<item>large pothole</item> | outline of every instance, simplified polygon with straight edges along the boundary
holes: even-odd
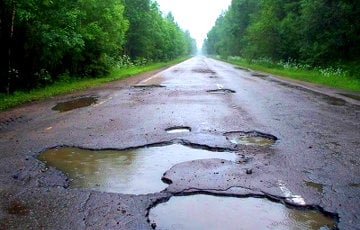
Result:
[[[193,195],[189,196],[180,196],[172,197],[168,202],[159,204],[150,210],[149,215],[149,220],[152,227],[158,229],[184,229],[189,230],[194,229],[225,229],[229,230],[234,229],[292,229],[336,229],[336,222],[335,218],[325,215],[317,210],[305,209],[299,209],[292,207],[288,207],[280,203],[275,202],[262,198],[244,198],[226,197],[207,195]]]
[[[235,131],[233,132],[228,132],[224,134],[227,140],[234,144],[247,145],[264,146],[268,146],[272,145],[277,141],[277,137],[276,137],[272,135],[263,133],[256,131],[242,132],[244,131]]]
[[[119,193],[136,194],[145,194],[158,192],[163,190],[168,186],[160,180],[164,173],[173,166],[179,163],[193,160],[213,158],[218,158],[233,161],[236,159],[236,154],[231,152],[215,152],[197,148],[193,148],[177,144],[171,144],[173,145],[140,148],[125,150],[91,150],[68,147],[62,147],[46,150],[38,156],[38,159],[44,162],[49,166],[55,167],[65,173],[71,178],[70,188],[85,188],[102,191]]]
[[[84,98],[79,98],[64,102],[59,103],[51,109],[53,110],[61,112],[65,112],[79,108],[86,107],[91,105],[97,102],[97,97],[82,97]]]

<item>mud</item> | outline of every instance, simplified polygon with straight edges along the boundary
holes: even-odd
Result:
[[[51,109],[53,110],[61,112],[65,112],[76,109],[90,106],[91,105],[96,103],[97,101],[97,97],[83,97],[85,98],[80,98],[64,102],[59,103]]]
[[[316,210],[302,209],[298,209],[291,207],[265,199],[251,197],[247,198],[225,197],[205,195],[193,195],[189,196],[182,196],[172,197],[168,202],[160,204],[150,210],[149,219],[152,226],[156,226],[155,229],[236,229],[328,229],[336,229],[336,222],[334,218],[325,215]]]

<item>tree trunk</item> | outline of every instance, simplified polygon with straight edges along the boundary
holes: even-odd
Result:
[[[11,4],[11,11],[10,30],[9,36],[8,53],[8,71],[7,82],[6,91],[9,96],[10,92],[10,88],[11,84],[12,76],[15,72],[12,66],[12,51],[13,41],[14,29],[16,10],[16,5],[14,1],[12,1]]]

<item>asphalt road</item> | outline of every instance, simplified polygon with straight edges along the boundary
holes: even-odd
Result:
[[[0,229],[151,229],[147,216],[149,209],[157,203],[165,201],[174,195],[184,195],[198,193],[261,197],[270,198],[289,205],[318,209],[337,218],[339,229],[360,229],[360,102],[345,95],[349,93],[297,82],[257,73],[204,57],[196,57],[165,70],[140,75],[121,81],[114,82],[89,90],[32,103],[0,113]],[[226,161],[215,159],[208,159],[183,162],[166,169],[163,180],[170,184],[165,190],[141,195],[104,192],[89,188],[69,188],[70,178],[57,169],[47,166],[36,158],[44,150],[63,146],[78,147],[84,149],[124,149],[168,145],[173,144],[184,145],[188,147],[216,152],[227,151],[236,153],[237,161]],[[231,136],[250,134],[277,137],[275,144],[266,146],[238,144],[231,142]],[[57,103],[91,96],[98,100],[89,106],[61,112],[52,109]],[[175,127],[186,127],[190,132],[169,133],[165,131]]]

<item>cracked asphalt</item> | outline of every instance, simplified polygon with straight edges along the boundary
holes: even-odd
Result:
[[[174,195],[189,195],[197,193],[237,196],[249,196],[270,198],[289,205],[315,208],[338,219],[338,229],[359,229],[360,197],[360,102],[344,95],[353,94],[281,78],[238,68],[229,64],[204,57],[195,57],[165,70],[155,71],[87,90],[27,104],[0,113],[0,229],[153,229],[148,220],[149,209],[160,202],[164,202]],[[123,149],[178,144],[214,151],[231,151],[237,155],[237,160],[207,159],[188,161],[174,165],[166,171],[161,179],[169,185],[165,190],[156,193],[139,195],[110,193],[86,189],[69,187],[69,177],[64,173],[37,160],[37,156],[45,150],[56,147],[67,146],[88,149]],[[226,139],[226,133],[246,132],[255,131],[275,136],[277,140],[274,145],[266,146],[235,144]],[[97,102],[89,106],[63,112],[52,110],[58,103],[85,97],[97,97]],[[167,133],[173,127],[186,127],[191,132]]]

